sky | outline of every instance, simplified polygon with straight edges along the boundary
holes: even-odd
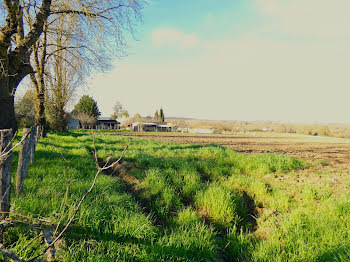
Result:
[[[137,25],[134,39],[129,40],[126,50],[127,56],[114,61],[112,70],[104,73],[95,73],[90,76],[87,86],[77,93],[77,97],[82,94],[92,95],[97,101],[103,116],[111,115],[116,101],[120,101],[132,117],[136,113],[153,116],[156,110],[162,107],[166,116],[171,116],[218,120],[236,120],[253,121],[260,120],[302,122],[350,122],[350,17],[348,13],[350,6],[350,0],[222,0],[218,1],[206,0],[150,0],[143,12],[143,23]]]

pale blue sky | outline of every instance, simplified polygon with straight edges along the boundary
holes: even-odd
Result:
[[[166,115],[210,119],[253,120],[277,120],[307,122],[319,121],[328,122],[350,122],[349,112],[350,82],[349,74],[350,64],[350,19],[347,12],[350,8],[350,2],[346,0],[224,0],[217,1],[206,0],[152,0],[144,11],[144,23],[138,26],[135,35],[137,41],[130,40],[127,50],[128,56],[115,62],[115,68],[109,73],[94,75],[85,91],[96,98],[104,116],[111,115],[114,102],[118,100],[129,110],[130,114],[153,115],[156,109],[163,107]]]

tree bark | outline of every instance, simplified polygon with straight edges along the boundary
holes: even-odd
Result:
[[[7,96],[0,96],[0,129],[11,129],[15,131],[18,129],[16,120],[15,116],[14,105],[14,98],[15,97],[6,95]],[[2,88],[1,85],[4,84],[0,82],[0,89]]]
[[[11,129],[15,131],[17,130],[17,125],[15,117],[14,104],[14,97],[10,85],[10,78],[8,74],[9,70],[9,60],[7,54],[7,49],[6,45],[2,47],[0,44],[0,129]]]
[[[30,137],[27,136],[22,145],[21,148],[19,155],[17,172],[16,177],[16,191],[19,196],[23,193],[23,186],[24,180],[28,173],[28,171],[30,160],[30,155],[31,151],[30,144]],[[29,128],[24,128],[23,132],[23,136],[24,136],[29,132],[31,132]]]
[[[23,9],[19,1],[3,1],[3,4],[7,12],[6,19],[4,19],[4,25],[0,29],[0,113],[0,129],[11,129],[16,132],[17,126],[14,110],[14,95],[19,84],[26,75],[33,71],[29,63],[29,56],[31,52],[31,47],[37,40],[40,36],[43,30],[44,24],[50,14],[51,0],[43,0],[41,3],[40,9],[37,13],[28,33],[24,37],[23,22]]]
[[[10,204],[11,182],[12,159],[12,152],[10,155],[3,163],[0,167],[0,198],[1,196],[0,203],[0,210],[3,212],[10,212]],[[6,129],[8,130],[0,130],[0,148],[1,152],[5,153],[11,149],[12,134],[12,130]],[[0,216],[2,220],[6,219],[9,214],[7,213],[2,213]],[[0,235],[0,241],[2,241],[2,237]]]
[[[36,123],[40,128],[41,133],[41,137],[46,137],[46,123],[45,108],[45,104],[44,106],[45,101],[45,97],[44,93],[39,93],[41,94],[37,95],[37,99],[36,104],[37,102],[37,123]]]

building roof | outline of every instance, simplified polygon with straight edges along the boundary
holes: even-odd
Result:
[[[102,119],[98,119],[97,122],[99,123],[114,124],[119,124],[121,123],[115,120],[109,119],[106,120]]]
[[[163,125],[167,125],[167,123],[165,122],[145,122],[139,123],[141,122],[136,122],[132,124],[136,125],[140,125],[138,124],[147,125],[153,125],[158,126]]]
[[[99,120],[111,120],[111,117],[102,117],[100,116],[96,119]]]

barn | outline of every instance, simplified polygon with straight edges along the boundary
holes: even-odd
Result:
[[[107,117],[102,117],[98,118],[95,124],[89,127],[89,128],[93,129],[97,129],[110,130],[120,129],[120,125],[121,123],[115,120],[110,119]],[[72,117],[68,119],[67,128],[68,129],[78,129],[83,128],[83,126],[77,118]]]
[[[140,131],[151,132],[172,132],[176,131],[176,127],[173,126],[168,124],[165,122],[145,122],[139,123],[141,122],[137,122],[132,124],[131,130],[138,132]]]
[[[99,117],[96,123],[93,128],[93,129],[97,129],[110,130],[120,129],[120,122],[116,121],[117,120],[110,119],[107,117]]]

